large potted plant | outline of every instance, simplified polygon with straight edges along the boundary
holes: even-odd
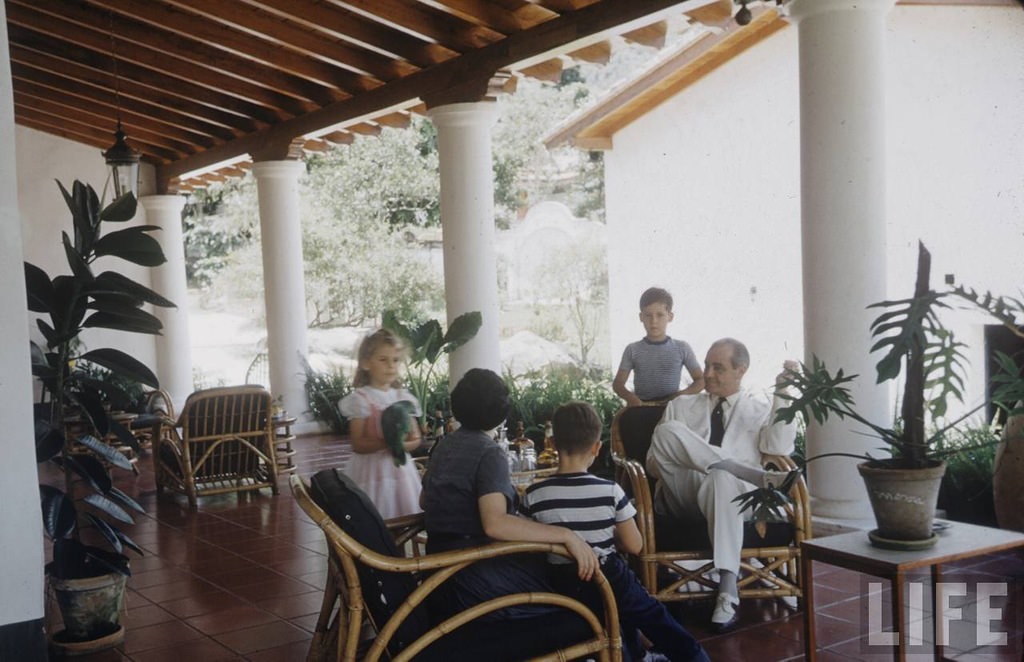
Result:
[[[903,377],[902,400],[895,420],[883,423],[870,420],[859,412],[847,386],[859,376],[846,374],[840,369],[833,373],[816,357],[787,380],[796,393],[781,395],[791,402],[777,411],[778,421],[791,422],[798,415],[821,423],[833,416],[853,420],[882,442],[889,455],[829,453],[811,457],[807,461],[829,456],[849,456],[865,460],[857,466],[865,482],[878,527],[868,535],[875,545],[899,548],[925,548],[935,543],[933,521],[939,487],[945,468],[944,458],[965,449],[940,446],[938,440],[990,404],[1010,414],[1020,413],[1024,392],[1024,379],[1011,358],[999,353],[991,398],[948,421],[946,417],[950,399],[962,400],[964,365],[963,346],[941,320],[941,311],[950,308],[949,300],[966,302],[1016,330],[1018,323],[1014,310],[1020,303],[958,287],[937,293],[929,287],[930,255],[920,244],[915,291],[910,298],[872,304],[883,311],[872,323],[871,329],[875,342],[870,351],[884,352],[876,367],[878,385]],[[757,499],[746,498],[756,517],[768,514],[778,494],[758,492]]]
[[[79,337],[85,328],[101,328],[136,333],[159,334],[163,324],[142,307],[147,304],[171,308],[172,302],[116,271],[93,272],[99,258],[117,258],[150,268],[166,261],[158,242],[149,234],[156,226],[134,226],[107,232],[105,223],[123,223],[135,217],[136,199],[129,192],[103,208],[93,188],[75,180],[71,192],[57,182],[72,215],[73,233],[62,232],[62,242],[70,273],[51,278],[43,269],[26,262],[25,269],[29,311],[42,315],[36,320],[46,348],[32,344],[32,371],[42,384],[42,398],[36,409],[35,437],[38,462],[54,462],[63,472],[63,488],[40,483],[40,492],[44,529],[52,544],[52,560],[46,567],[47,579],[61,609],[65,630],[51,635],[51,642],[66,653],[88,652],[119,644],[125,634],[120,623],[126,577],[131,574],[126,550],[142,551],[115,523],[132,523],[131,511],[143,512],[141,506],[114,485],[109,468],[132,469],[131,461],[116,447],[124,445],[139,451],[134,435],[113,417],[105,404],[119,388],[108,379],[96,379],[96,368],[103,368],[116,376],[158,389],[157,379],[149,368],[125,352],[111,348],[86,350]]]

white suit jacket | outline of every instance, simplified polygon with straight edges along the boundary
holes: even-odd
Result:
[[[737,395],[726,421],[726,427],[721,448],[717,449],[720,459],[729,458],[754,466],[761,466],[761,454],[788,455],[793,452],[796,429],[794,424],[773,424],[776,408],[782,404],[776,397],[770,405],[767,399],[742,389]],[[710,413],[718,397],[705,393],[679,396],[669,402],[659,425],[667,421],[678,421],[707,443],[710,431]]]

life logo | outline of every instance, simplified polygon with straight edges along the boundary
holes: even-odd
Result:
[[[866,599],[866,623],[862,623],[867,636],[861,639],[863,652],[878,652],[881,647],[888,650],[901,644],[909,651],[949,647],[953,651],[999,654],[1001,660],[1007,654],[1024,652],[1024,644],[1021,640],[1024,586],[1010,578],[1002,580],[991,574],[968,576],[959,573],[954,577],[948,577],[933,583],[930,577],[908,578],[903,583],[902,632],[892,625],[897,616],[888,582],[865,579],[862,588],[862,599]]]

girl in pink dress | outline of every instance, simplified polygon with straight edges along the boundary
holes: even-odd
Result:
[[[399,386],[398,377],[405,358],[404,348],[397,336],[385,329],[381,329],[368,336],[361,342],[358,353],[358,368],[353,382],[357,389],[340,400],[339,406],[341,413],[349,419],[353,453],[344,470],[371,499],[384,519],[388,519],[420,512],[419,499],[421,488],[420,476],[408,452],[418,447],[421,442],[420,428],[415,418],[421,414],[419,403],[413,395]],[[412,410],[409,431],[404,442],[404,462],[387,446],[381,426],[381,414],[389,405],[403,400],[412,404]]]

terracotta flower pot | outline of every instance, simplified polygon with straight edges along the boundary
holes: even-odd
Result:
[[[77,579],[58,579],[51,576],[48,578],[60,609],[65,629],[53,637],[55,642],[65,645],[69,644],[102,641],[101,647],[105,648],[117,645],[123,641],[124,631],[120,624],[120,616],[124,609],[125,576],[117,572],[96,577]],[[91,647],[91,652],[100,649]],[[120,639],[116,638],[120,631]]]
[[[919,469],[890,468],[879,462],[868,462],[858,465],[858,469],[865,482],[878,527],[871,537],[875,545],[899,547],[910,546],[919,548],[929,546],[937,540],[933,532],[933,524],[939,489],[946,467],[945,462],[936,462],[931,466]]]

